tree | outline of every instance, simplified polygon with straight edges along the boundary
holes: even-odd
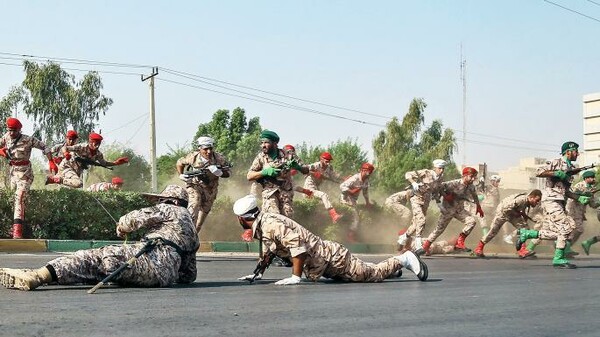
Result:
[[[433,160],[438,158],[446,160],[450,163],[447,170],[449,176],[457,170],[451,162],[456,143],[453,131],[449,129],[444,130],[442,122],[435,119],[430,126],[422,130],[425,121],[424,112],[427,105],[423,99],[416,98],[410,103],[409,110],[400,123],[396,117],[386,124],[386,128],[377,135],[373,142],[373,146],[377,169],[373,183],[387,192],[394,192],[404,188],[407,183],[404,177],[405,172],[430,167]],[[380,180],[379,177],[386,177]]]
[[[326,151],[331,153],[331,154],[334,159],[331,163],[335,171],[340,173],[342,175],[347,175],[357,173],[362,163],[367,161],[367,157],[366,152],[362,150],[355,140],[349,138],[343,141],[338,140],[337,142],[331,143],[326,149],[320,146],[310,147],[305,143],[302,144],[296,147],[296,151],[300,158],[306,163],[312,163],[318,161],[321,153]]]
[[[157,164],[158,180],[159,190],[165,187],[173,178],[177,176],[176,163],[178,159],[185,156],[192,150],[190,145],[187,143],[182,146],[177,145],[174,147],[172,147],[167,144],[169,151],[167,154],[162,155],[157,158]]]
[[[9,94],[0,101],[0,116],[4,117],[6,113],[16,109],[17,105],[22,105],[22,109],[26,116],[32,119],[34,123],[34,134],[38,134],[50,144],[63,138],[70,125],[79,133],[84,140],[95,127],[100,115],[104,115],[114,100],[101,95],[102,82],[97,72],[90,72],[84,75],[81,80],[76,81],[74,76],[61,69],[60,65],[52,62],[42,65],[29,61],[24,61],[25,78],[20,86],[14,87],[10,90]]]
[[[129,158],[129,163],[124,165],[114,166],[112,171],[101,167],[92,167],[88,172],[88,177],[86,185],[104,181],[110,182],[113,177],[118,176],[124,179],[123,190],[132,191],[147,192],[150,187],[150,166],[144,157],[134,152],[133,149],[117,144],[113,144],[106,146],[102,146],[101,150],[104,154],[104,158],[108,161],[113,161],[120,157],[124,156]]]

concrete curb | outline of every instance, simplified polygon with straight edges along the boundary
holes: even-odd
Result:
[[[0,253],[23,253],[46,252],[72,252],[84,249],[97,248],[108,245],[121,245],[124,241],[86,240],[54,240],[32,239],[20,239],[16,240],[10,239],[0,239]],[[258,242],[252,242],[248,243],[244,242],[213,241],[202,241],[198,252],[223,252],[258,253],[259,247]],[[390,244],[349,244],[345,246],[353,253],[366,254],[376,254],[395,253],[396,247]]]

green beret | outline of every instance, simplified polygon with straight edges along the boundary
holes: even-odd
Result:
[[[571,150],[578,150],[579,145],[577,143],[570,141],[568,141],[563,144],[561,148],[561,154],[565,154],[566,151]]]
[[[583,172],[582,177],[584,179],[591,177],[595,177],[595,171],[591,170]]]
[[[279,137],[275,132],[268,130],[263,130],[260,135],[260,139],[266,139],[275,142],[279,142],[280,138]]]

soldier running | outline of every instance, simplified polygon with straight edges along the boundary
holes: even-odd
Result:
[[[351,242],[356,241],[356,235],[360,222],[359,211],[358,213],[357,204],[358,198],[361,191],[365,200],[365,206],[370,209],[371,205],[368,191],[369,185],[369,178],[375,169],[373,165],[365,162],[361,166],[359,173],[353,175],[344,180],[340,185],[341,193],[341,203],[350,206],[353,212],[353,218],[347,238]]]
[[[124,286],[149,287],[168,287],[175,283],[193,283],[197,277],[196,262],[196,251],[199,245],[198,236],[193,225],[191,216],[186,208],[188,197],[186,192],[181,186],[169,185],[161,194],[146,194],[151,199],[158,203],[154,206],[133,211],[121,217],[116,228],[117,236],[122,237],[128,233],[145,228],[147,233],[141,243],[126,245],[111,245],[96,249],[80,250],[71,255],[57,258],[51,261],[44,267],[33,270],[0,268],[0,283],[8,289],[32,290],[44,284],[57,283],[61,285],[92,284],[102,280],[134,256],[149,242],[155,244],[151,250],[140,256],[130,268],[125,269],[111,281]]]
[[[311,281],[318,281],[321,277],[350,282],[380,282],[389,277],[399,273],[400,269],[404,267],[416,274],[421,281],[425,281],[428,276],[427,266],[413,253],[409,251],[397,256],[392,257],[377,264],[362,261],[350,253],[347,248],[336,242],[321,239],[296,222],[279,214],[261,212],[254,196],[250,195],[237,200],[234,204],[233,211],[238,217],[240,223],[245,230],[251,230],[253,238],[258,239],[262,246],[262,254],[263,258],[274,255],[292,260],[292,275],[274,283],[277,285],[292,285],[302,282],[302,273]],[[266,268],[266,264],[263,269],[253,274],[239,278],[241,280],[253,280],[262,278],[262,274]]]
[[[72,130],[69,130],[66,135],[65,141],[56,145],[52,146],[51,151],[56,165],[60,164],[64,158],[63,150],[65,146],[71,146],[75,145],[78,139],[78,135],[76,131]],[[70,153],[69,156],[70,158]]]
[[[10,187],[15,190],[12,235],[13,239],[21,239],[25,217],[25,205],[34,177],[32,166],[30,160],[32,149],[35,148],[41,150],[48,160],[50,173],[55,173],[59,170],[53,159],[50,149],[41,141],[31,136],[26,135],[21,132],[22,126],[21,122],[17,119],[12,117],[7,119],[6,123],[8,131],[0,138],[0,156],[5,157],[9,162]]]
[[[567,214],[572,217],[575,222],[575,228],[572,232],[569,238],[571,245],[575,244],[584,231],[584,221],[587,220],[585,216],[587,205],[593,208],[598,208],[600,205],[594,197],[594,193],[597,192],[596,188],[595,171],[583,171],[582,178],[583,180],[575,184],[571,189],[577,195],[590,197],[589,204],[583,204],[573,199],[568,199],[566,206]],[[569,249],[564,252],[567,257],[578,255],[578,253]]]
[[[306,176],[303,189],[310,191],[314,197],[320,198],[324,206],[328,212],[334,224],[343,216],[338,214],[333,206],[327,193],[320,190],[321,184],[326,180],[332,181],[338,183],[341,181],[340,175],[334,171],[330,163],[333,159],[332,155],[328,152],[323,152],[320,156],[319,161],[309,165],[309,174]]]
[[[213,203],[217,196],[219,183],[220,178],[228,178],[231,174],[230,165],[223,155],[214,151],[214,138],[203,136],[197,139],[198,146],[198,150],[191,153],[179,159],[176,164],[176,168],[180,178],[186,183],[186,190],[189,196],[189,203],[188,208],[191,214],[198,233],[200,232],[203,224],[212,208]],[[195,177],[190,177],[185,174],[184,170],[186,166],[194,170],[203,170],[205,172]]]
[[[411,214],[410,209],[406,206],[409,202],[414,192],[411,190],[404,190],[391,195],[385,200],[384,205],[386,209],[390,210],[396,214],[400,220],[400,224],[403,224],[409,221]],[[407,231],[403,231],[404,234]]]

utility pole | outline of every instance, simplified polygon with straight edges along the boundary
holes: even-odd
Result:
[[[460,49],[460,54],[461,58],[460,67],[461,72],[460,77],[462,85],[463,94],[462,101],[463,127],[462,128],[463,134],[462,145],[463,162],[463,166],[467,166],[466,149],[466,132],[467,126],[466,120],[467,116],[466,107],[466,60],[463,55],[463,48],[461,42]]]
[[[150,93],[150,139],[151,143],[150,148],[151,178],[151,192],[156,193],[158,188],[157,177],[156,147],[155,113],[154,84],[154,78],[158,73],[158,67],[152,67],[152,74],[146,77],[142,74],[141,77],[142,82],[150,79],[149,83]]]

